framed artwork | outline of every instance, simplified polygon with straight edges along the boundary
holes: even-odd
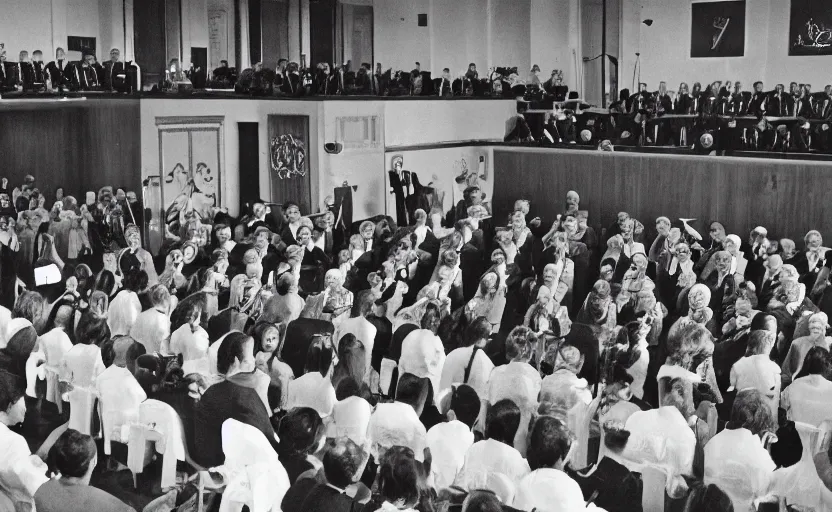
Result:
[[[832,10],[828,0],[791,0],[791,7],[789,37],[789,56],[832,55]]]
[[[161,203],[163,214],[165,238],[176,238],[182,236],[181,229],[192,217],[204,224],[211,224],[213,219],[213,207],[221,205],[221,180],[223,169],[223,117],[157,117],[156,121],[159,137],[159,146],[161,186]]]
[[[691,58],[712,57],[744,57],[745,35],[746,1],[734,1],[700,2],[692,4],[691,53]]]

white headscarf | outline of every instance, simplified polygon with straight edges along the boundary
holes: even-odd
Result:
[[[409,373],[421,378],[429,378],[433,389],[434,402],[438,404],[438,400],[440,389],[440,381],[445,359],[444,347],[440,338],[428,330],[419,329],[412,332],[403,340],[399,365],[399,374]]]

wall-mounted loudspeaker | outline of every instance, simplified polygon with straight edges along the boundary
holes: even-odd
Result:
[[[325,152],[329,154],[340,154],[343,149],[343,145],[339,143],[325,143],[324,148]]]

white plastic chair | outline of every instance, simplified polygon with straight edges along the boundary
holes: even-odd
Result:
[[[213,470],[223,475],[226,485],[220,506],[220,512],[239,511],[246,505],[253,512],[279,512],[282,500],[290,486],[288,475],[280,462],[276,453],[262,432],[251,426],[230,418],[222,424],[222,440],[225,464]]]
[[[668,477],[666,471],[659,467],[651,465],[644,465],[641,470],[643,486],[642,501],[642,506],[644,511],[657,512],[664,512],[665,508],[665,490],[667,485]]]
[[[186,442],[183,425],[180,416],[170,405],[155,399],[148,399],[139,406],[138,420],[129,426],[128,457],[128,467],[134,475],[142,472],[147,463],[148,443],[153,443],[153,450],[163,456],[162,465],[161,484],[162,490],[176,486],[176,461],[186,461]]]

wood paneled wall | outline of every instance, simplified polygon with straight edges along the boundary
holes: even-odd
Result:
[[[63,186],[66,195],[74,195],[81,203],[86,190],[96,190],[106,185],[131,189],[141,194],[140,112],[138,99],[99,99],[76,104],[44,107],[33,101],[31,109],[0,110],[0,152],[2,164],[0,176],[8,178],[10,188],[17,187],[28,173],[36,178],[36,185],[51,201],[56,187]]]
[[[832,240],[832,163],[799,161],[668,155],[496,148],[494,152],[495,185],[493,206],[500,223],[511,210],[516,199],[525,197],[531,201],[533,212],[549,222],[563,210],[567,191],[574,190],[580,194],[582,209],[589,210],[589,225],[611,226],[618,211],[627,211],[653,232],[657,216],[665,215],[673,220],[681,217],[696,218],[700,221],[692,225],[704,235],[708,232],[707,223],[715,219],[723,222],[727,230],[745,240],[752,229],[760,225],[767,228],[770,238],[790,237],[802,248],[802,238],[809,229],[818,229],[826,238],[827,246]]]

